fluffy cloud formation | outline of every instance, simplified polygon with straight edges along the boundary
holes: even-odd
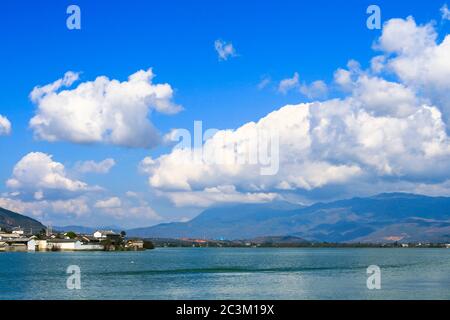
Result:
[[[299,74],[296,72],[295,72],[292,78],[288,78],[281,80],[278,87],[278,91],[283,94],[285,94],[290,90],[295,88],[299,86]]]
[[[158,221],[162,219],[154,209],[149,206],[132,206],[130,207],[103,208],[103,212],[108,215],[118,220],[139,219],[146,221]]]
[[[17,212],[33,216],[45,223],[49,223],[54,225],[55,222],[59,223],[72,225],[75,218],[78,224],[81,221],[88,221],[92,225],[92,220],[99,219],[102,221],[108,220],[109,222],[126,223],[132,218],[137,227],[143,223],[148,223],[158,221],[162,219],[145,201],[140,201],[136,203],[128,200],[124,201],[117,197],[113,197],[102,200],[97,200],[88,196],[81,196],[70,199],[42,200],[24,200],[17,198],[12,194],[3,194],[0,198],[0,207]]]
[[[353,89],[353,96],[363,105],[364,109],[378,116],[393,116],[403,117],[411,115],[416,112],[419,100],[413,90],[399,83],[390,82],[378,77],[373,77],[362,74],[358,76],[356,81],[352,83]]]
[[[31,152],[18,161],[14,167],[11,177],[6,182],[6,186],[11,191],[0,195],[0,206],[16,212],[32,215],[40,219],[47,219],[52,216],[60,218],[71,217],[79,218],[85,216],[90,213],[89,198],[89,194],[95,194],[102,189],[96,186],[90,186],[86,183],[70,177],[62,163],[54,161],[52,156],[41,152]]]
[[[326,96],[328,92],[328,88],[325,82],[321,80],[316,80],[318,81],[314,81],[310,84],[305,84],[301,85],[300,90],[301,93],[310,99],[317,99],[326,97]]]
[[[442,15],[442,19],[445,20],[450,20],[450,11],[447,5],[448,4],[444,4],[441,8],[440,10]]]
[[[148,148],[156,145],[160,139],[159,134],[149,119],[151,111],[155,111],[167,114],[173,114],[180,111],[181,107],[172,102],[173,90],[169,84],[152,84],[154,75],[151,69],[145,71],[141,70],[129,76],[128,81],[121,82],[104,76],[97,77],[94,81],[90,81],[79,84],[76,88],[61,90],[72,86],[79,77],[77,73],[67,72],[63,78],[42,87],[35,87],[30,95],[31,101],[37,105],[36,115],[30,120],[30,126],[33,130],[36,138],[49,141],[68,141],[76,143],[105,143],[128,147],[139,147]]]
[[[228,203],[257,203],[270,202],[276,199],[281,198],[275,193],[251,192],[238,192],[235,186],[231,185],[213,187],[198,191],[187,191],[167,192],[161,193],[161,195],[168,198],[175,206],[180,207],[192,206],[201,207],[207,207],[219,203],[223,204]]]
[[[79,218],[91,212],[86,199],[82,197],[72,199],[60,200],[49,200],[29,201],[25,201],[8,197],[0,197],[0,207],[16,212],[27,214],[40,218],[48,217],[48,213],[52,211],[55,216],[68,215]]]
[[[412,18],[388,20],[376,47],[383,53],[371,60],[371,69],[362,70],[358,62],[351,60],[345,69],[338,69],[335,74],[335,81],[348,96],[319,102],[284,106],[256,122],[249,122],[234,130],[221,130],[203,144],[203,154],[231,157],[241,154],[250,156],[248,142],[255,138],[254,132],[275,132],[279,138],[279,171],[274,175],[261,175],[258,164],[232,162],[226,163],[193,161],[198,150],[178,148],[155,159],[148,157],[143,160],[140,167],[149,177],[148,184],[177,205],[206,206],[220,202],[270,201],[289,193],[315,200],[323,195],[329,198],[338,193],[352,195],[365,193],[397,191],[450,194],[450,143],[446,124],[449,100],[450,71],[450,39],[448,35],[440,44],[431,24],[418,26]],[[297,73],[293,78],[282,81],[279,86],[281,93],[300,85]],[[232,155],[224,154],[224,136],[228,136],[228,143],[233,144]],[[382,77],[386,72],[391,78]]]
[[[117,197],[111,197],[111,198],[104,200],[100,200],[96,202],[95,207],[104,209],[107,208],[116,208],[121,207],[122,204],[121,200]]]
[[[77,171],[81,173],[93,173],[104,174],[109,173],[109,172],[115,165],[116,164],[114,159],[109,158],[102,161],[98,162],[96,162],[91,160],[77,163],[76,168]]]
[[[0,136],[7,135],[9,135],[11,132],[11,124],[9,120],[5,117],[1,115],[0,116]]]
[[[231,42],[226,42],[222,40],[219,39],[214,41],[214,47],[218,55],[219,60],[228,60],[228,58],[237,56],[236,55],[236,51]]]
[[[357,76],[361,71],[360,64],[354,60],[350,60],[347,64],[347,69],[340,68],[334,72],[334,80],[337,85],[344,91],[351,92],[353,88],[354,81],[356,81]],[[373,58],[373,67],[381,69],[382,67],[378,65],[374,65],[377,61],[379,65],[378,59],[376,62]]]
[[[387,58],[385,64],[387,70],[394,73],[404,85],[413,90],[429,101],[428,103],[438,106],[443,115],[445,121],[448,126],[450,119],[450,35],[446,35],[440,43],[437,43],[438,36],[432,23],[421,25],[417,25],[415,21],[411,16],[406,19],[393,19],[384,24],[383,33],[378,42],[377,47],[384,52]]]
[[[316,80],[309,84],[306,83],[300,84],[299,77],[299,73],[295,72],[292,78],[287,78],[280,81],[278,85],[278,92],[283,93],[281,94],[286,94],[290,91],[295,89],[305,96],[310,99],[314,99],[325,98],[328,92],[328,87],[324,81],[320,80]]]
[[[61,214],[70,214],[74,215],[78,217],[88,214],[90,210],[87,199],[81,197],[79,198],[65,200],[61,200],[49,201],[43,203],[48,203],[52,211]]]
[[[242,192],[270,192],[284,190],[301,190],[310,191],[330,185],[341,185],[358,180],[365,180],[369,183],[377,178],[415,180],[440,180],[450,178],[450,144],[438,109],[430,106],[416,106],[416,112],[406,117],[384,116],[377,116],[362,108],[362,101],[352,97],[344,100],[331,100],[326,102],[286,106],[270,114],[256,123],[249,123],[231,133],[238,150],[244,150],[245,141],[252,137],[247,135],[248,126],[278,131],[280,139],[279,160],[279,173],[273,176],[261,176],[258,165],[240,164],[219,164],[197,163],[192,161],[194,151],[186,149],[178,149],[156,159],[147,158],[140,164],[149,175],[149,182],[152,187],[170,192],[170,197],[176,204],[181,202],[175,198],[174,192],[186,192],[201,191],[205,198],[212,200],[210,189],[225,185],[232,185]],[[204,153],[217,154],[223,146],[219,135],[225,132],[219,132],[204,144]],[[218,193],[213,193],[215,199],[219,199]]]
[[[10,191],[0,195],[0,206],[13,211],[34,216],[46,223],[52,223],[73,224],[74,219],[91,223],[97,219],[101,220],[108,219],[108,221],[128,224],[129,218],[133,218],[133,223],[141,224],[162,219],[138,193],[127,192],[124,197],[113,196],[107,197],[108,191],[97,186],[91,186],[84,182],[71,177],[62,163],[54,161],[52,156],[41,152],[32,152],[23,157],[14,167],[11,178],[7,180],[6,184]],[[76,167],[77,171],[85,173],[89,172],[106,173],[115,163],[113,159],[106,159],[100,162],[87,161],[79,163]]]
[[[126,194],[127,198],[121,199],[118,197],[112,197],[102,200],[97,201],[94,206],[97,209],[101,210],[101,212],[116,219],[120,220],[132,218],[137,219],[152,220],[157,221],[161,219],[161,218],[154,209],[150,207],[148,203],[140,198],[137,194],[128,192]]]
[[[69,178],[66,173],[64,165],[53,160],[51,155],[39,152],[32,152],[23,157],[15,166],[11,178],[6,181],[7,187],[16,192],[26,195],[32,194],[35,200],[42,200],[46,194],[52,195],[57,194],[78,194],[83,192],[95,190],[95,187],[91,187],[81,181]]]

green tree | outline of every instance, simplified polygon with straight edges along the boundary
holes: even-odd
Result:
[[[144,241],[143,245],[144,249],[153,249],[155,248],[153,243],[150,241],[144,240]]]
[[[109,251],[111,248],[113,244],[112,243],[111,239],[108,238],[102,241],[101,240],[101,244],[105,247],[104,248],[105,251]]]
[[[71,238],[69,239],[74,239],[78,236],[77,235],[75,232],[71,231],[70,231],[66,233],[65,236]]]
[[[36,234],[37,239],[42,240],[46,238],[46,229],[41,229],[38,234]]]

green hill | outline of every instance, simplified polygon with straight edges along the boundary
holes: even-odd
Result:
[[[26,233],[32,232],[35,233],[45,228],[43,224],[36,220],[26,216],[4,209],[0,207],[0,228],[4,229],[9,230],[15,227],[20,227],[24,229]]]

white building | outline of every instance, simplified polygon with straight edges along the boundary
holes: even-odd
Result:
[[[31,239],[34,240],[35,246],[35,250],[44,251],[46,251],[48,246],[47,240],[46,239],[42,240],[36,239]]]
[[[12,239],[21,238],[21,235],[14,233],[0,233],[0,240],[7,240]]]
[[[77,250],[94,251],[99,251],[104,250],[104,246],[101,244],[82,244],[80,248]]]
[[[48,239],[47,242],[47,249],[50,250],[66,250],[71,251],[76,250],[80,250],[82,246],[82,244],[79,240],[73,239]]]
[[[30,239],[27,243],[27,250],[30,251],[35,251],[37,246],[36,240],[34,239]]]
[[[28,251],[50,251],[54,250],[59,251],[99,251],[104,249],[104,246],[99,243],[82,243],[81,241],[74,239],[46,239],[42,240],[31,238],[27,243],[27,247]]]
[[[9,238],[11,239],[6,239],[1,241],[2,249],[2,251],[27,251],[28,249],[28,243],[29,239],[27,238]]]
[[[118,234],[111,230],[96,230],[98,231],[94,232],[93,236],[98,239],[105,239],[109,236],[117,236]]]
[[[14,228],[12,232],[14,234],[16,234],[22,236],[24,235],[24,230],[22,228],[18,227],[19,228]]]

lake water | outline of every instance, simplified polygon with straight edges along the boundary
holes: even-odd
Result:
[[[159,248],[154,250],[139,252],[94,252],[0,253],[0,299],[450,299],[450,249],[382,249],[294,248],[290,249],[258,248]],[[78,265],[81,270],[81,290],[68,290],[66,286],[67,277],[66,270],[69,265]],[[378,265],[381,269],[381,290],[369,290],[366,285],[367,277],[366,269],[370,265]]]

